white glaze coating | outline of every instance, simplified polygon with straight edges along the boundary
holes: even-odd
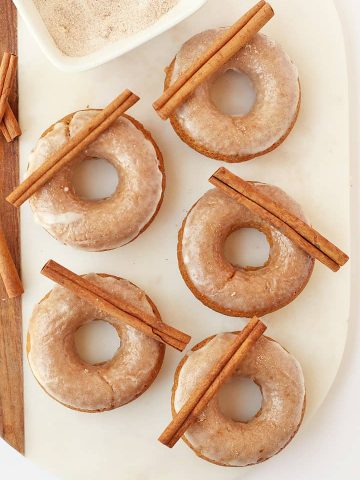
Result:
[[[236,371],[236,375],[251,378],[260,386],[263,398],[260,412],[247,423],[235,421],[224,416],[220,410],[216,396],[210,402],[197,420],[185,433],[186,439],[199,454],[209,460],[228,466],[246,466],[266,459],[278,453],[293,437],[301,423],[305,399],[305,388],[303,374],[299,362],[277,343],[265,337],[261,337]],[[198,350],[189,352],[179,374],[173,405],[175,411],[179,411],[192,392],[218,361],[226,349],[235,340],[235,335],[231,333],[219,334]]]
[[[282,139],[291,127],[296,116],[300,99],[300,90],[297,69],[288,56],[279,45],[265,35],[257,34],[251,41],[211,77],[204,81],[182,105],[176,110],[175,117],[183,131],[197,144],[211,152],[229,156],[255,156],[266,151]],[[217,78],[228,70],[239,70],[248,75],[253,84],[256,94],[256,100],[250,112],[243,116],[232,116],[224,114],[217,109],[211,100],[210,90],[212,84]],[[176,56],[171,83],[199,57],[214,41],[222,33],[224,29],[215,29],[206,31],[194,36],[185,43]]]
[[[256,314],[263,315],[282,307],[291,301],[305,286],[313,269],[314,261],[309,255],[276,229],[219,190],[213,189],[205,193],[190,211],[185,221],[181,239],[181,255],[184,269],[192,287],[213,304],[212,308],[229,309],[230,313],[250,317]],[[256,269],[246,269],[234,266],[227,261],[223,253],[225,240],[234,230],[247,227],[257,228],[267,235],[270,246],[270,253],[268,261],[264,266]],[[259,189],[300,218],[306,221],[300,206],[279,188],[264,184],[256,184]]]
[[[119,247],[133,240],[149,222],[155,213],[161,200],[163,175],[160,169],[157,153],[153,145],[129,119],[121,117],[93,143],[70,165],[64,168],[51,180],[31,197],[30,202],[36,219],[50,234],[63,243],[86,250],[99,251]],[[76,195],[72,183],[73,169],[86,158],[103,158],[109,161],[117,171],[119,178],[119,184],[113,195],[103,200],[93,201],[81,199]],[[57,123],[44,137],[40,138],[30,157],[28,174],[32,173],[49,155],[60,147],[92,118],[98,113],[93,110],[76,112],[68,127],[62,122]]]
[[[61,403],[72,408],[87,411],[100,411],[115,408],[132,401],[148,387],[155,377],[164,353],[164,345],[94,307],[63,287],[56,286],[34,309],[30,322],[28,333],[28,358],[33,374],[47,393]],[[77,354],[74,341],[74,334],[81,325],[94,320],[107,321],[115,327],[121,340],[120,347],[112,359],[102,364],[92,365],[81,360]],[[85,278],[128,303],[133,305],[149,314],[154,315],[153,310],[144,292],[126,280],[89,274]]]

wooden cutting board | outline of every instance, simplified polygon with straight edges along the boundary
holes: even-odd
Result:
[[[24,453],[24,413],[23,390],[22,339],[21,297],[9,299],[1,282],[0,283],[0,298],[1,302],[0,313],[0,434],[7,442],[21,453]],[[1,137],[0,147],[0,218],[12,256],[18,269],[20,264],[20,240],[19,211],[8,204],[5,199],[9,192],[18,184],[19,170],[19,149],[17,140],[9,144]],[[17,17],[16,10],[11,0],[0,0],[0,55],[5,51],[17,53]],[[10,102],[13,110],[17,116],[18,97],[17,84],[13,90]]]

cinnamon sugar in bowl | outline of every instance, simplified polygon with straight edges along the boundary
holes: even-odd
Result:
[[[131,50],[171,28],[197,11],[208,0],[148,0],[144,2],[133,0],[125,0],[121,2],[113,0],[88,1],[82,0],[34,0],[30,2],[26,0],[14,0],[17,9],[44,53],[55,66],[64,71],[80,71],[90,69],[107,62]]]

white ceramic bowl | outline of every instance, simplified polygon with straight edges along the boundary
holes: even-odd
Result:
[[[64,71],[81,71],[93,68],[109,61],[133,49],[169,29],[194,13],[208,1],[206,0],[179,0],[177,5],[155,23],[146,29],[119,41],[110,44],[88,55],[80,57],[70,57],[61,52],[50,35],[41,17],[32,0],[13,0],[20,14],[38,43],[43,52],[55,66]]]

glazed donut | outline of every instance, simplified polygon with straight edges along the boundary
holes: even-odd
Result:
[[[299,362],[274,340],[263,336],[258,341],[237,369],[235,375],[251,378],[260,388],[262,395],[262,404],[258,413],[247,422],[235,421],[225,416],[220,410],[217,395],[212,399],[193,425],[188,428],[182,438],[194,451],[198,456],[210,462],[224,466],[245,466],[261,462],[280,452],[290,441],[299,429],[305,409],[305,389],[303,373]],[[227,348],[234,340],[234,333],[223,333],[206,339],[194,347],[183,359],[176,370],[172,395],[172,410],[173,416],[178,412],[201,381],[211,370]]]
[[[36,220],[54,237],[65,244],[86,250],[97,251],[113,249],[131,242],[149,226],[159,209],[162,201],[165,184],[165,178],[162,154],[150,134],[142,125],[130,116],[124,115],[117,120],[71,164],[65,167],[31,197],[30,202]],[[119,183],[115,192],[108,198],[100,200],[86,200],[78,196],[74,190],[72,179],[75,168],[84,160],[91,157],[106,159],[117,170]],[[29,175],[53,152],[58,149],[93,117],[97,114],[96,110],[77,111],[49,128],[37,143],[30,157],[28,171]]]
[[[313,271],[314,259],[275,228],[218,189],[211,189],[202,196],[189,212],[183,223],[178,236],[178,259],[180,271],[187,285],[196,297],[209,307],[225,315],[246,317],[261,316],[279,309],[293,301],[305,287]],[[241,228],[254,228],[265,234],[270,246],[270,253],[267,261],[262,267],[237,267],[227,261],[223,252],[226,239],[234,231]],[[264,194],[272,198],[304,221],[306,220],[300,206],[280,189],[272,185],[256,183],[257,187]]]
[[[170,118],[173,127],[180,138],[192,148],[209,157],[229,162],[241,162],[264,154],[274,149],[283,142],[295,124],[300,105],[300,87],[297,69],[288,56],[279,45],[265,35],[257,34],[247,45],[213,75],[204,81]],[[211,87],[215,80],[229,70],[244,72],[252,81],[256,94],[256,100],[250,112],[243,116],[225,115],[215,106],[211,98]],[[182,47],[166,72],[165,89],[169,87],[222,33],[224,29],[216,29],[203,32],[189,39]]]
[[[143,393],[155,379],[162,365],[165,349],[163,344],[149,337],[89,304],[64,287],[57,286],[46,295],[34,309],[30,322],[27,339],[27,356],[33,374],[46,393],[59,402],[72,409],[87,412],[97,412],[114,409],[132,401]],[[83,361],[77,354],[74,339],[75,332],[83,325],[94,320],[102,320],[108,322],[116,329],[122,343],[112,359],[106,362],[93,365]],[[143,291],[126,280],[104,274],[89,274],[84,277],[112,294],[148,313],[160,318],[156,307]]]

